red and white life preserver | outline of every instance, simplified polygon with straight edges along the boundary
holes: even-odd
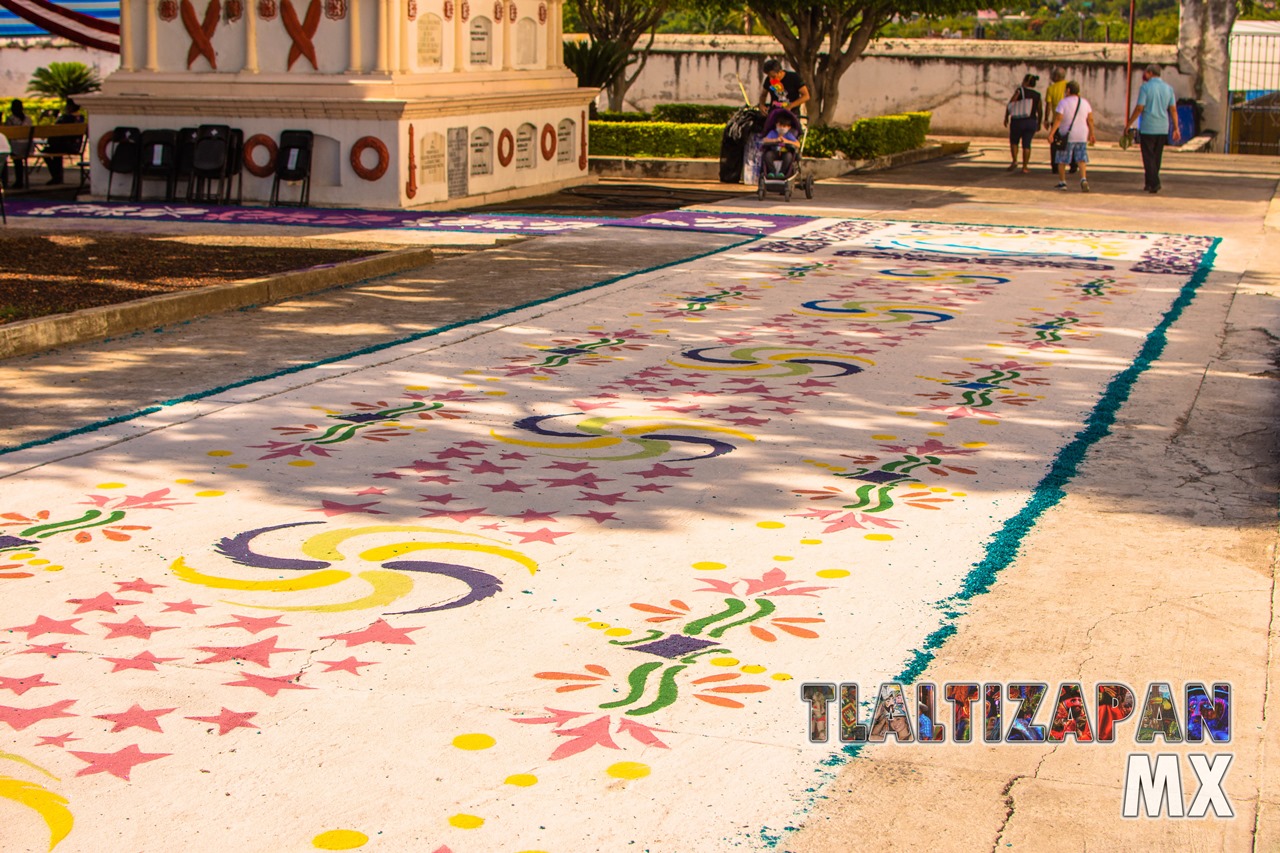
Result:
[[[376,181],[384,176],[390,164],[389,150],[383,141],[374,136],[364,136],[355,142],[350,151],[350,163],[354,172],[361,178],[367,181]],[[373,168],[365,167],[362,161],[362,156],[366,150],[373,150],[377,155],[377,162]]]
[[[99,138],[97,145],[97,151],[98,157],[103,166],[109,170],[111,167],[111,161],[108,149],[113,137],[113,131],[108,131]]]
[[[555,156],[558,142],[557,132],[555,128],[552,124],[546,123],[542,129],[540,139],[540,148],[543,159],[549,161]]]
[[[245,169],[255,176],[261,178],[269,177],[274,174],[278,155],[278,146],[274,139],[264,134],[256,134],[246,140],[243,151],[243,162]],[[267,162],[263,165],[258,165],[253,156],[259,147],[265,148],[267,152]]]
[[[515,149],[515,142],[514,137],[510,130],[504,129],[499,136],[497,147],[497,152],[498,160],[501,166],[506,167],[510,165],[514,157]]]

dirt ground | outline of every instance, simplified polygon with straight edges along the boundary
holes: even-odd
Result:
[[[347,245],[298,239],[241,237],[230,238],[150,235],[77,234],[17,230],[0,233],[0,324],[105,305],[364,257],[403,247],[363,243]]]

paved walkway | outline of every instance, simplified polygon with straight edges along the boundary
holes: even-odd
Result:
[[[1278,711],[1268,680],[1277,641],[1273,631],[1276,485],[1276,341],[1280,282],[1266,220],[1273,213],[1280,163],[1253,159],[1171,154],[1161,196],[1143,194],[1137,154],[1101,150],[1090,178],[1094,193],[1055,192],[1049,175],[1007,175],[1001,146],[978,147],[970,158],[824,182],[812,202],[758,203],[752,197],[708,207],[745,216],[778,214],[1221,236],[1213,271],[1169,332],[1165,352],[1138,380],[1109,434],[1093,445],[1060,503],[1044,513],[988,591],[969,600],[944,643],[925,649],[920,682],[1121,681],[1142,693],[1149,681],[1227,681],[1233,685],[1233,761],[1225,786],[1237,815],[1234,820],[1128,821],[1119,818],[1125,756],[1138,748],[1127,733],[1113,746],[940,744],[876,745],[828,762],[815,797],[796,796],[789,821],[762,814],[733,814],[745,845],[791,850],[840,850],[874,837],[905,849],[1275,849],[1278,740],[1268,729]],[[150,334],[0,363],[6,443],[35,442],[162,403],[419,335],[426,328],[457,323],[733,245],[744,239],[732,235],[599,227],[444,260],[420,271]],[[24,466],[97,447],[97,432],[12,456]],[[648,843],[652,850],[713,849],[684,846],[679,823]],[[84,818],[64,849],[103,849]],[[830,681],[871,681],[854,654],[847,670],[814,674]],[[172,407],[195,431],[217,406]],[[777,743],[802,740],[803,712],[796,697],[796,731],[771,733]],[[233,392],[239,402],[286,387],[278,382]],[[28,814],[0,799],[0,827]],[[387,838],[385,850],[436,849],[429,833],[418,848]],[[619,849],[562,839],[556,850]],[[690,797],[716,783],[690,775]],[[1212,746],[1157,748],[1168,752],[1224,751]],[[346,741],[358,749],[376,738],[362,731]],[[337,360],[323,370],[339,377],[348,368]],[[31,753],[28,735],[11,752]],[[129,435],[126,424],[100,434]],[[155,426],[141,418],[134,435]],[[315,805],[334,803],[317,790]],[[11,679],[35,673],[2,670]]]

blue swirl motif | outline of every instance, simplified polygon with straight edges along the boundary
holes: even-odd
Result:
[[[800,347],[757,346],[731,349],[726,357],[716,357],[709,354],[727,347],[709,347],[686,350],[680,354],[688,361],[668,360],[671,365],[688,369],[745,372],[749,372],[764,376],[800,376],[815,373],[815,367],[830,368],[820,376],[846,376],[863,372],[863,365],[871,366],[875,363],[865,358],[830,351],[810,350]]]
[[[687,444],[707,447],[707,453],[676,458],[671,461],[691,461],[720,457],[738,448],[723,436],[749,441],[755,440],[750,434],[735,429],[692,420],[631,417],[590,417],[575,423],[572,431],[549,429],[544,423],[558,418],[579,417],[586,413],[574,412],[565,414],[525,417],[513,423],[516,428],[554,441],[535,441],[511,438],[493,432],[494,437],[506,443],[543,449],[574,451],[575,458],[588,458],[605,461],[625,461],[657,457],[672,452],[672,444]],[[629,445],[638,449],[633,452],[616,455],[596,455],[595,451]],[[680,429],[712,433],[715,437],[672,432]]]
[[[865,322],[888,323],[939,323],[954,319],[958,315],[954,312],[940,310],[935,306],[889,301],[847,301],[833,300],[814,300],[802,303],[802,308],[822,314],[846,315]]]

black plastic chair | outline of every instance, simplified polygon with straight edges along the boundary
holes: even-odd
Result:
[[[286,130],[281,133],[270,200],[270,206],[309,206],[309,195],[314,134],[307,130]],[[280,182],[301,182],[299,201],[293,203],[282,203],[279,199]]]
[[[149,180],[165,180],[165,201],[173,201],[177,177],[177,169],[178,133],[172,130],[145,130],[141,137],[141,155],[135,185],[134,201],[142,200],[145,182]]]
[[[215,202],[221,201],[228,186],[228,165],[231,131],[229,125],[203,125],[198,128],[192,159],[192,166],[188,189],[188,198],[194,201]]]
[[[234,181],[236,189],[235,204],[242,205],[243,158],[245,142],[243,129],[231,128],[229,132],[227,158],[224,171],[226,181],[223,199],[224,203],[230,203],[232,182]]]
[[[198,129],[194,127],[184,127],[177,132],[177,147],[175,193],[177,184],[185,182],[187,188],[184,194],[184,199],[191,201],[191,190],[196,142],[198,138]]]
[[[136,195],[141,152],[141,131],[134,127],[115,127],[112,133],[112,148],[109,154],[109,162],[108,167],[109,175],[107,201],[111,201],[112,197],[111,191],[115,174],[125,174],[131,176],[128,198],[133,199]]]

